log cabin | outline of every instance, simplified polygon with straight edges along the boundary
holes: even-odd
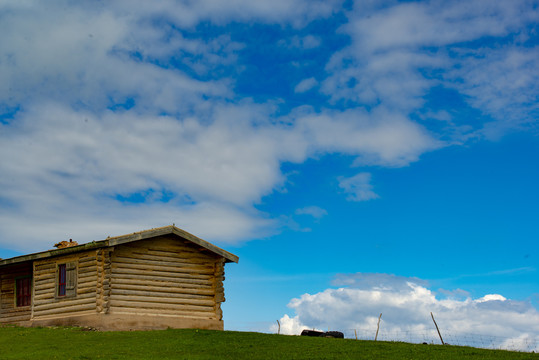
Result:
[[[83,326],[103,330],[140,330],[176,328],[224,329],[221,303],[225,301],[223,284],[225,263],[238,262],[237,256],[172,225],[62,248],[0,260],[0,324],[14,324],[22,326]]]

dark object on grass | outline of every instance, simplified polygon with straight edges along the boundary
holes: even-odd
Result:
[[[331,331],[325,332],[306,329],[302,331],[301,336],[321,337],[332,338],[344,338],[344,334],[342,332],[336,331]]]
[[[306,329],[301,332],[301,336],[305,336],[318,337],[323,336],[324,332],[321,331],[311,330]]]
[[[322,336],[328,338],[344,338],[344,334],[342,332],[336,331],[329,331],[319,336]]]

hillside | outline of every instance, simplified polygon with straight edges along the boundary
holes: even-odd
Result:
[[[133,332],[98,332],[77,328],[22,328],[9,326],[0,328],[0,359],[161,359],[330,359],[504,359],[539,359],[539,355],[498,350],[487,350],[463,347],[349,340],[277,335],[245,332],[193,330],[173,330]]]

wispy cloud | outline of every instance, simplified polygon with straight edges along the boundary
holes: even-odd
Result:
[[[301,208],[296,210],[295,213],[297,215],[309,215],[316,219],[320,219],[328,214],[326,210],[317,206],[309,206],[307,207]]]
[[[536,268],[532,267],[519,267],[521,268],[506,269],[487,272],[483,273],[467,274],[461,274],[453,278],[449,279],[444,280],[454,280],[466,278],[479,278],[496,276],[505,275],[516,275],[520,274],[536,272]]]
[[[359,173],[354,176],[349,178],[341,177],[338,179],[339,183],[339,187],[344,190],[347,195],[347,199],[351,201],[365,201],[375,199],[380,197],[373,191],[373,187],[371,184],[371,173]]]
[[[318,83],[315,78],[311,77],[303,80],[299,83],[298,83],[294,89],[295,93],[302,93],[310,90],[318,84]]]
[[[440,87],[455,90],[471,108],[478,110],[483,116],[477,127],[477,119],[470,119],[468,132],[475,132],[477,136],[497,137],[512,129],[532,126],[536,117],[539,76],[537,72],[536,23],[539,18],[539,11],[527,0],[509,2],[504,1],[478,2],[454,1],[450,2],[428,1],[402,3],[388,1],[368,2],[354,2],[354,8],[347,14],[349,21],[341,30],[351,36],[351,45],[336,53],[326,67],[329,75],[322,84],[321,90],[335,102],[344,100],[376,107],[382,105],[409,115],[432,106],[427,100],[431,90]],[[460,140],[470,138],[459,123],[460,131],[453,130]],[[442,135],[452,131],[447,127],[443,127]]]

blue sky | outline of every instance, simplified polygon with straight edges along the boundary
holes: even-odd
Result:
[[[301,326],[342,328],[369,327],[379,311],[395,314],[386,320],[387,328],[429,327],[428,313],[435,310],[448,327],[539,339],[538,227],[539,175],[538,99],[539,93],[538,1],[313,1],[297,0],[237,1],[75,2],[3,1],[0,8],[0,258],[44,250],[64,238],[84,242],[173,223],[240,256],[240,263],[227,266],[225,321],[228,329],[271,331],[276,319],[282,319],[283,330],[294,334]],[[484,318],[499,319],[498,327],[485,323]]]

